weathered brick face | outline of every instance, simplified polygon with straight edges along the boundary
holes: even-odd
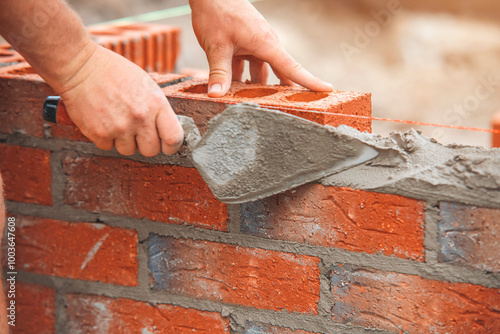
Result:
[[[213,333],[218,334],[229,333],[229,321],[218,313],[202,311],[164,304],[155,305],[128,299],[86,295],[68,295],[68,316],[66,329],[68,333],[77,334],[89,333],[100,334],[170,333],[188,334],[193,333]]]
[[[165,165],[152,165],[129,160],[86,156],[75,157],[67,155],[63,160],[63,166],[64,172],[67,176],[64,198],[66,203],[77,208],[98,212],[107,212],[119,215],[140,218],[146,218],[172,224],[189,224],[194,226],[218,230],[227,230],[227,205],[217,201],[197,171],[193,168]]]
[[[462,265],[489,272],[500,272],[500,263],[498,256],[500,253],[500,209],[495,209],[479,208],[453,203],[441,202],[440,207],[441,219],[438,225],[439,231],[438,239],[440,244],[439,260],[442,262]]]
[[[55,305],[55,298],[54,289],[42,286],[21,282],[16,282],[16,297],[15,326],[11,327],[13,334],[27,334],[31,333],[44,334],[55,334],[55,322],[56,318]]]
[[[260,309],[285,310],[304,313],[317,314],[319,295],[319,259],[314,257],[242,247],[205,241],[196,241],[189,239],[177,239],[151,234],[148,243],[149,267],[151,271],[154,289],[197,298],[201,298],[254,307]]]
[[[0,171],[3,176],[5,187],[5,195],[7,200],[45,205],[52,205],[51,176],[50,155],[49,151],[25,147],[15,146],[0,144]]]
[[[71,223],[57,220],[23,216],[17,218],[17,264],[20,270],[53,276],[59,276],[83,280],[96,281],[136,287],[138,274],[137,245],[138,239],[137,234],[134,230],[115,228],[101,224],[91,223]]]
[[[391,272],[385,272],[364,268],[346,265],[333,267],[331,273],[331,292],[334,305],[332,309],[332,316],[335,321],[363,327],[383,329],[398,333],[404,332],[413,333],[450,333],[459,334],[480,333],[489,334],[498,332],[500,328],[500,290],[463,283],[452,283],[425,279],[421,277]]]
[[[345,188],[326,187],[321,185],[307,185],[288,192],[259,201],[242,205],[242,232],[253,235],[274,239],[313,244],[321,246],[340,248],[357,252],[376,253],[408,259],[424,261],[424,202],[399,196],[375,193]]]

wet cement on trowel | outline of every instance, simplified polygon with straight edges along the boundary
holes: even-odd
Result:
[[[479,147],[451,145],[444,146],[412,129],[405,133],[394,132],[388,138],[361,132],[346,126],[333,127],[321,125],[290,115],[260,108],[255,105],[243,104],[231,107],[211,121],[209,129],[200,141],[197,137],[189,142],[194,163],[216,196],[224,202],[238,203],[260,199],[295,187],[302,184],[319,180],[323,185],[347,187],[401,195],[429,201],[449,201],[491,207],[500,207],[500,149],[489,150]]]
[[[479,147],[456,145],[442,145],[432,138],[428,138],[413,129],[405,133],[395,132],[386,137],[361,132],[346,126],[340,126],[336,130],[350,135],[379,150],[379,156],[369,162],[330,176],[321,180],[323,185],[349,187],[399,195],[430,201],[448,201],[488,207],[500,207],[500,149],[486,149]]]
[[[211,121],[208,130],[200,141],[191,146],[191,154],[194,164],[217,198],[226,203],[241,203],[255,200],[288,190],[302,184],[314,181],[338,171],[357,165],[378,155],[377,150],[363,143],[358,139],[310,121],[278,111],[266,110],[254,105],[244,104],[230,107]],[[188,142],[193,143],[189,139],[192,134],[188,132]]]

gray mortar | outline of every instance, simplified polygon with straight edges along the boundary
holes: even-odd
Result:
[[[383,137],[358,131],[346,126],[339,126],[336,130],[357,138],[363,142],[378,149],[381,154],[371,161],[328,177],[321,180],[322,184],[332,186],[342,186],[400,195],[428,201],[448,201],[487,207],[500,207],[500,149],[493,149],[489,150],[479,147],[439,144],[436,140],[422,136],[419,132],[413,129],[405,133],[394,132],[388,137]]]
[[[380,254],[370,254],[354,252],[341,249],[310,245],[286,241],[267,239],[236,233],[222,232],[184,225],[167,224],[146,219],[139,219],[100,213],[92,213],[66,206],[55,209],[46,206],[6,201],[7,209],[9,213],[78,222],[82,221],[89,222],[99,222],[107,225],[137,230],[141,244],[148,239],[150,233],[178,238],[210,241],[234,245],[242,247],[254,248],[312,256],[321,258],[324,266],[341,263],[349,263],[380,270],[396,272],[411,275],[415,275],[429,279],[452,282],[459,282],[480,285],[491,288],[500,288],[500,273],[487,273],[471,268],[463,267],[445,263],[423,263],[394,257],[390,257]],[[320,307],[328,308],[327,303]],[[141,260],[145,259],[141,255]]]

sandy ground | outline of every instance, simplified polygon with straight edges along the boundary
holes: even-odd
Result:
[[[488,128],[492,114],[500,109],[500,75],[500,26],[493,19],[500,8],[494,1],[486,0],[471,1],[458,0],[449,5],[447,12],[434,1],[409,2],[405,0],[376,1],[358,0],[264,0],[254,4],[276,30],[285,48],[311,72],[334,84],[337,89],[369,92],[373,94],[373,116],[455,125]],[[185,0],[158,1],[153,0],[69,0],[87,25],[125,16],[186,4]],[[163,21],[183,28],[182,41],[184,47],[179,67],[208,68],[206,59],[193,34],[189,15]],[[426,135],[432,136],[444,143],[456,142],[464,144],[490,146],[490,135],[486,133],[457,130],[448,130],[416,126]],[[396,123],[374,122],[374,133],[386,134],[393,130],[405,130],[411,127]]]

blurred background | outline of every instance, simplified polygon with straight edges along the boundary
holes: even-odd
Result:
[[[489,128],[492,114],[500,109],[500,3],[492,0],[456,0],[450,1],[422,0],[418,1],[396,0],[263,0],[253,3],[276,31],[286,49],[303,65],[314,74],[331,83],[338,89],[373,93],[373,116],[463,126]],[[68,0],[74,9],[80,14],[85,24],[89,25],[118,18],[187,4],[187,0]],[[182,53],[178,67],[209,69],[206,59],[193,34],[189,14],[156,22],[176,25],[182,27]],[[431,127],[413,126],[442,142],[489,146],[491,134],[472,131],[438,129]],[[412,126],[376,121],[373,125],[373,132],[385,135],[394,130],[405,131]],[[275,78],[270,83],[278,83]]]

